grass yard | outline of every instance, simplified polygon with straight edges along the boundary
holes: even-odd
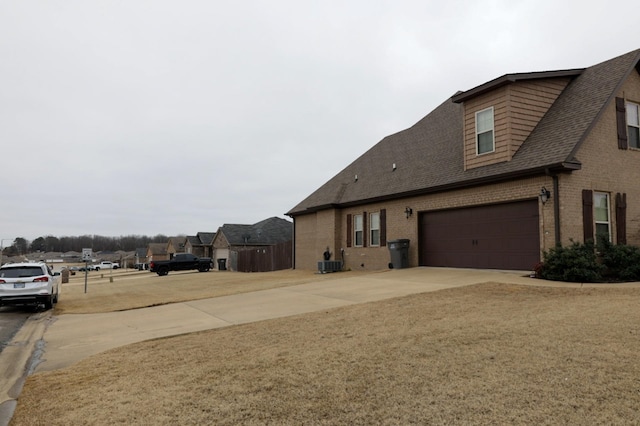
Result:
[[[486,283],[297,316],[143,342],[115,349],[83,360],[69,368],[30,375],[21,394],[11,425],[88,425],[133,424],[156,425],[319,424],[635,424],[640,416],[640,367],[637,361],[640,345],[640,288],[606,285],[596,288],[558,288]],[[99,296],[111,310],[116,308],[110,297],[129,299],[128,292],[113,283],[94,283],[88,294]],[[78,312],[83,293],[67,288],[59,312]],[[270,281],[255,274],[228,274],[242,290],[252,287],[239,277]],[[176,285],[165,277],[150,277],[149,286]],[[143,294],[132,278],[129,285],[132,293]],[[305,279],[290,272],[289,282]],[[192,284],[199,296],[205,290]]]

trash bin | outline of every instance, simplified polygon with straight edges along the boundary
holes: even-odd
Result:
[[[218,270],[222,271],[226,270],[226,259],[217,259],[218,265]]]
[[[408,252],[410,240],[408,239],[396,239],[388,242],[388,246],[390,253],[391,261],[388,267],[397,269],[406,268],[409,266],[408,261]]]

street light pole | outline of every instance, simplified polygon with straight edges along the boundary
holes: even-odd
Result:
[[[0,239],[0,266],[2,266],[3,254],[4,247],[3,244],[4,241],[13,241],[10,239]]]

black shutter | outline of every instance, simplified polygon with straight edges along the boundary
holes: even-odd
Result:
[[[367,225],[367,211],[363,212],[363,231],[362,229],[363,235],[362,246],[365,247],[367,246],[367,236],[368,232]]]
[[[380,212],[380,246],[386,246],[387,242],[386,241],[386,209],[381,209]]]
[[[616,193],[616,224],[617,244],[623,245],[627,245],[626,236],[626,193]]]
[[[594,229],[593,206],[593,192],[590,190],[583,190],[582,193],[583,215],[583,220],[584,242],[592,241],[593,243],[594,237]]]
[[[352,216],[351,214],[347,214],[346,233],[346,246],[351,248],[352,244]]]
[[[617,125],[618,147],[620,149],[628,149],[627,127],[626,122],[626,118],[625,103],[623,98],[616,97],[616,115]]]

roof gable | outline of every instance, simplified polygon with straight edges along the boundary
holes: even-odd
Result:
[[[549,71],[539,72],[507,74],[464,92],[459,92],[451,98],[453,102],[460,103],[508,84],[530,80],[534,80],[567,77],[575,77],[580,75],[586,69],[573,69],[569,70]]]
[[[199,232],[198,231],[197,236],[200,241],[202,245],[211,245],[216,234],[215,232]]]
[[[408,129],[386,137],[362,155],[288,212],[289,216],[335,207],[343,207],[387,199],[392,199],[513,178],[545,173],[551,170],[568,171],[580,168],[580,164],[575,155],[582,141],[631,71],[639,65],[640,49],[585,69],[538,73],[509,74],[466,92],[459,92]],[[462,106],[457,102],[469,96],[476,96],[492,87],[499,87],[514,80],[562,76],[576,77],[566,87],[510,160],[464,171]]]
[[[236,224],[225,224],[219,229],[218,233],[220,237],[224,237],[230,245],[271,245],[292,240],[293,234],[293,226],[292,222],[277,217],[273,217],[252,225]]]

